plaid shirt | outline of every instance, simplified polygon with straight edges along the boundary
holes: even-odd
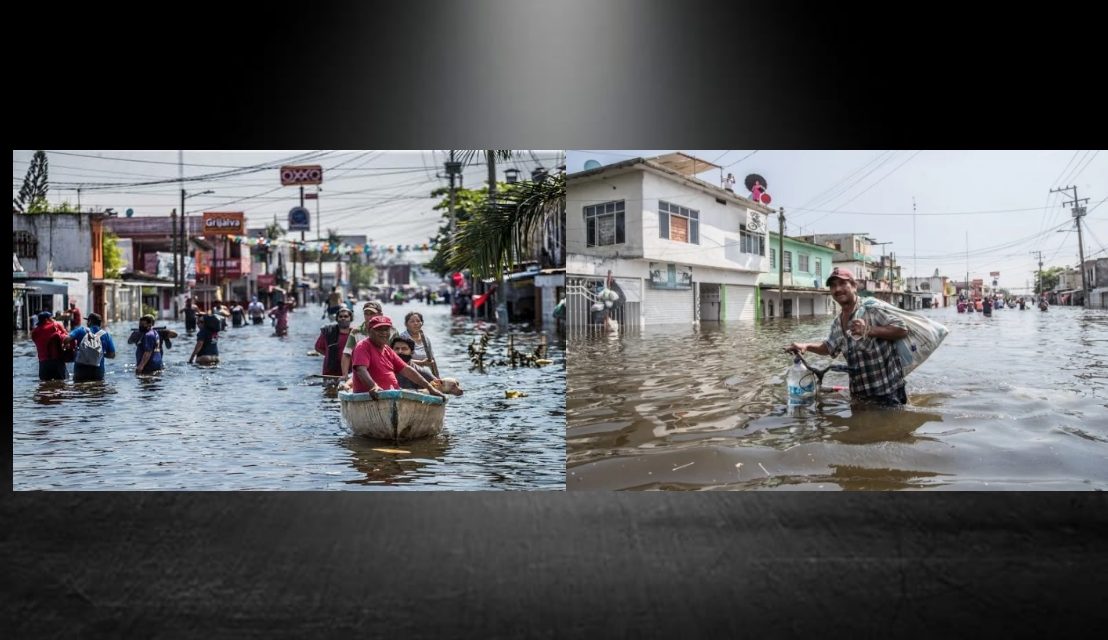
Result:
[[[833,320],[829,337],[824,344],[832,358],[844,351],[849,370],[851,394],[856,397],[883,396],[896,393],[905,386],[902,366],[893,341],[872,337],[856,340],[847,337],[842,329],[840,312]],[[861,317],[856,314],[851,318],[863,317],[870,326],[892,326],[906,328],[903,321],[879,309],[867,309]]]

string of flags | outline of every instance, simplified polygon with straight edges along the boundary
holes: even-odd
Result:
[[[250,237],[238,235],[229,235],[227,239],[238,244],[254,247],[263,246],[290,246],[305,251],[320,251],[326,254],[344,255],[361,254],[368,256],[379,254],[399,254],[411,252],[424,252],[436,250],[436,243],[430,243],[397,245],[332,243],[325,240],[306,240],[302,241],[288,238],[280,238],[273,240],[263,237]]]

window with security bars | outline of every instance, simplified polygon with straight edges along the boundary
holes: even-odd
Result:
[[[783,251],[783,272],[792,272],[792,251]]]
[[[694,244],[699,244],[699,211],[659,200],[659,238]]]
[[[798,271],[803,272],[809,272],[809,256],[805,254],[798,254]]]
[[[586,227],[586,247],[620,244],[625,243],[625,202],[621,200],[587,206],[583,208]]]
[[[23,258],[37,259],[38,240],[33,234],[25,231],[18,231],[14,233],[13,241],[14,249],[18,257]]]
[[[766,243],[764,234],[748,232],[745,224],[740,224],[740,250],[745,253],[765,256]]]

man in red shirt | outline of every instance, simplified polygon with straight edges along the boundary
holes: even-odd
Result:
[[[69,339],[69,335],[61,324],[55,321],[51,312],[43,311],[38,314],[38,323],[32,331],[31,336],[36,347],[39,363],[39,379],[43,381],[50,380],[66,380],[68,373],[62,350],[63,343]]]
[[[368,322],[369,337],[359,342],[354,349],[352,360],[354,371],[352,391],[357,392],[368,392],[375,396],[377,391],[399,389],[396,374],[401,374],[428,392],[445,400],[445,396],[428,382],[414,369],[406,363],[387,345],[392,328],[391,320],[385,316],[376,316]]]

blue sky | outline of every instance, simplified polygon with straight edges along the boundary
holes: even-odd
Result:
[[[906,276],[939,273],[962,280],[967,270],[967,234],[970,278],[989,278],[989,272],[1000,271],[1000,286],[1023,288],[1038,265],[1032,251],[1042,250],[1044,266],[1077,265],[1077,235],[1066,203],[1071,193],[1049,193],[1052,188],[1077,185],[1079,198],[1088,198],[1084,237],[1086,258],[1108,256],[1108,155],[1097,150],[1009,151],[963,150],[951,151],[921,150],[665,150],[568,150],[567,171],[580,172],[589,158],[606,165],[639,156],[646,157],[680,151],[722,166],[736,178],[735,192],[745,195],[744,176],[756,172],[766,179],[773,207],[785,207],[788,235],[863,231],[879,242],[893,242],[877,249],[896,254]],[[699,175],[701,179],[720,185],[720,170],[714,168]],[[570,192],[569,214],[578,207]],[[917,214],[913,232],[913,197]]]

